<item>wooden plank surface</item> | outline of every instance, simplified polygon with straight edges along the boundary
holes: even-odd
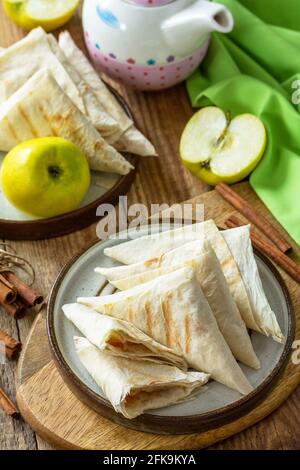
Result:
[[[148,206],[152,203],[165,203],[170,204],[191,198],[208,190],[208,187],[189,174],[181,165],[178,155],[178,146],[180,135],[185,124],[193,112],[188,101],[184,84],[169,90],[157,93],[142,93],[126,90],[122,87],[117,87],[129,103],[139,126],[149,137],[158,149],[159,159],[142,159],[134,185],[128,195],[128,203],[144,203]],[[36,288],[46,296],[62,265],[69,260],[71,256],[90,244],[96,237],[96,225],[87,229],[59,239],[37,242],[25,242],[13,243],[15,249],[34,264],[37,274]],[[274,416],[216,447],[220,449],[254,448],[299,448],[300,433],[295,416],[299,416],[300,394],[299,389]],[[16,422],[7,417],[0,410],[0,449],[41,449],[50,447],[36,435],[23,421]],[[3,314],[0,314],[0,327],[24,341],[28,333],[34,318],[33,313],[17,323]],[[0,5],[0,47],[7,47],[25,34],[6,18]],[[14,381],[15,363],[0,366],[0,385],[14,396],[15,390]],[[67,26],[77,43],[82,46],[80,18],[76,16]]]

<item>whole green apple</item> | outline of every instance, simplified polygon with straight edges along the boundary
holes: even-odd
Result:
[[[9,201],[17,208],[29,214],[43,218],[52,217],[66,213],[78,208],[90,187],[90,171],[86,158],[79,148],[72,143],[64,139],[56,137],[34,139],[21,143],[9,152],[4,159],[0,175],[2,190]]]

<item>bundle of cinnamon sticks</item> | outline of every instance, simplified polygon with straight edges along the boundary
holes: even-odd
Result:
[[[225,182],[217,185],[215,189],[220,195],[225,200],[237,210],[254,225],[251,226],[251,236],[252,244],[273,260],[287,273],[297,282],[300,284],[300,266],[291,259],[286,254],[292,247],[282,236],[274,226],[270,223],[245,200],[230,187]],[[224,222],[228,228],[234,228],[246,225],[237,215],[233,215]],[[264,234],[265,238],[263,238],[257,228]]]
[[[16,274],[8,270],[0,272],[0,304],[6,313],[17,319],[21,318],[25,315],[26,310],[42,303],[43,301],[43,297],[35,292],[32,288],[19,278]],[[0,329],[0,354],[10,360],[16,359],[21,351],[22,344],[13,338],[5,332]],[[9,415],[15,418],[19,418],[19,412],[17,408],[4,391],[0,387],[0,407]]]
[[[35,292],[33,289],[24,282],[14,273],[10,271],[3,271],[0,275],[0,304],[8,314],[17,319],[21,318],[26,314],[26,309],[31,308],[43,302],[43,297]]]

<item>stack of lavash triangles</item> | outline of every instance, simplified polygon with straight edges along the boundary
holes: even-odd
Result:
[[[154,147],[137,129],[113,94],[99,77],[86,57],[77,47],[68,32],[61,33],[58,42],[53,35],[47,34],[41,27],[33,30],[24,38],[6,49],[0,49],[0,151],[8,151],[23,141],[38,137],[59,136],[70,140],[81,149],[86,156],[92,170],[116,173],[123,175],[128,173],[133,167],[119,151],[133,153],[145,156],[156,155]]]
[[[161,407],[190,398],[211,378],[245,395],[252,391],[252,387],[237,361],[251,368],[260,369],[260,362],[253,348],[248,329],[254,330],[282,343],[284,338],[276,318],[265,295],[250,241],[249,226],[220,232],[212,220],[135,239],[105,249],[105,255],[125,265],[97,268],[96,272],[103,276],[120,291],[110,295],[77,299],[78,303],[63,306],[65,314],[86,338],[75,338],[76,349],[83,364],[101,388],[116,410],[128,418],[134,418],[145,410]]]

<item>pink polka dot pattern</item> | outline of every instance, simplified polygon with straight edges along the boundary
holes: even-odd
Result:
[[[193,54],[182,59],[167,63],[154,65],[142,65],[130,62],[122,62],[108,55],[106,55],[93,44],[86,35],[86,43],[90,56],[93,60],[96,66],[114,79],[134,88],[142,90],[162,90],[173,86],[185,80],[189,75],[195,71],[203,59],[208,49],[208,42]]]
[[[132,4],[133,3],[134,3],[138,5],[150,7],[161,6],[170,3],[175,0],[130,0]]]

